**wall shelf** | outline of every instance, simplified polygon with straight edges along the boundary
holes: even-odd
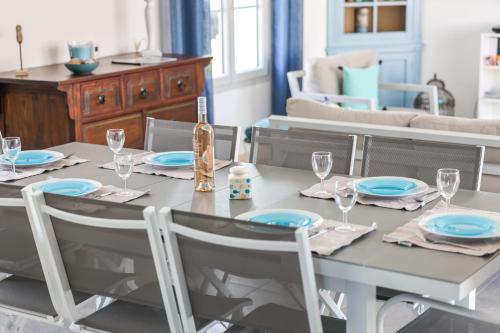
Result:
[[[492,33],[482,33],[480,37],[479,69],[478,92],[478,102],[476,114],[476,117],[482,119],[500,119],[500,98],[487,97],[487,93],[491,91],[500,92],[500,66],[492,65],[487,64],[487,57],[496,57],[499,51],[500,41],[500,34]]]

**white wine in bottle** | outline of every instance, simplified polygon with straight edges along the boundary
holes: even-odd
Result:
[[[214,150],[214,132],[212,127],[207,120],[207,114],[206,97],[198,97],[198,122],[194,129],[193,138],[194,162],[195,184],[195,191],[204,192],[214,191],[215,187]]]

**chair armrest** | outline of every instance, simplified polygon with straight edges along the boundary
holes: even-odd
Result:
[[[438,92],[437,86],[426,85],[420,84],[398,83],[379,83],[379,88],[381,89],[400,90],[404,91],[421,92],[427,93],[429,96],[430,108],[430,113],[435,115],[439,115]]]
[[[349,96],[339,95],[328,94],[310,93],[301,93],[295,97],[300,97],[310,99],[321,102],[329,101],[337,103],[350,103],[363,104],[367,106],[369,111],[376,111],[375,99],[370,98],[366,98]]]
[[[385,302],[383,306],[379,310],[377,314],[377,333],[383,333],[383,329],[384,319],[389,308],[399,303],[405,302],[408,303],[415,303],[422,304],[435,309],[461,316],[480,321],[497,325],[500,325],[500,321],[495,315],[475,311],[459,306],[415,295],[409,294],[403,294],[393,297]]]
[[[301,92],[299,81],[299,79],[305,76],[305,71],[301,70],[296,70],[298,71],[291,71],[287,73],[287,78],[292,98],[293,97],[297,97]]]

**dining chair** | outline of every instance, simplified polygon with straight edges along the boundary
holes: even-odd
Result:
[[[401,302],[408,303],[417,303],[422,304],[429,308],[426,312],[419,316],[399,330],[398,333],[495,333],[500,332],[500,321],[497,314],[489,314],[482,312],[470,310],[460,306],[410,294],[402,294],[392,298],[383,304],[377,314],[377,333],[384,333],[384,319],[392,307]]]
[[[146,124],[146,129],[144,150],[158,152],[180,150],[193,150],[193,131],[195,123],[156,119],[148,116]],[[215,144],[215,157],[220,160],[224,160],[237,161],[238,157],[238,150],[241,133],[241,128],[237,126],[212,125],[214,130]]]
[[[159,213],[160,224],[164,224],[166,230],[165,243],[173,277],[173,281],[178,297],[178,306],[186,333],[196,332],[197,328],[195,318],[201,318],[220,321],[228,324],[226,332],[298,332],[345,332],[345,320],[320,316],[317,291],[311,254],[306,229],[292,229],[276,226],[262,226],[249,222],[164,208]],[[244,307],[240,313],[226,313],[223,306],[210,308],[199,302],[196,295],[200,293],[213,296],[218,295],[224,298],[223,304],[242,296],[249,299],[253,302]],[[221,285],[220,276],[231,276],[231,282]],[[204,283],[209,276],[212,285]]]
[[[0,296],[0,312],[8,316],[10,322],[1,324],[2,326],[21,330],[26,319],[62,326],[63,325],[53,303],[54,297],[45,280],[30,225],[25,204],[21,193],[22,187],[0,183]],[[74,294],[76,304],[83,306],[92,301],[89,294],[78,292]]]
[[[405,139],[369,136],[365,136],[361,175],[362,177],[383,176],[396,176],[413,178],[421,180],[435,187],[437,171],[441,168],[452,168],[460,170],[460,188],[479,191],[484,157],[484,146],[478,146]]]
[[[166,256],[157,222],[154,208],[120,204],[101,201],[48,194],[27,188],[22,191],[30,211],[30,222],[46,278],[54,281],[54,292],[57,296],[55,301],[63,319],[71,323],[70,329],[80,332],[119,332],[123,333],[142,332],[154,333],[175,332],[182,332],[182,328],[176,307],[176,303],[168,269]],[[81,291],[114,299],[115,301],[99,310],[88,314],[76,310],[72,292]]]
[[[318,151],[326,151],[332,153],[333,161],[332,173],[351,175],[353,170],[356,142],[357,137],[353,135],[344,135],[323,131],[307,129],[291,128],[287,130],[259,127],[253,127],[252,142],[250,153],[250,162],[252,163],[308,170],[312,170],[311,157],[313,152]]]

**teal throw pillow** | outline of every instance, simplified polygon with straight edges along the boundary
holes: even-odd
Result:
[[[379,70],[379,65],[375,65],[367,68],[353,68],[343,67],[343,95],[348,96],[368,98],[374,98],[376,107],[378,110],[378,92]],[[355,109],[368,109],[368,106],[364,104],[352,103],[342,103],[342,107],[347,107]]]

